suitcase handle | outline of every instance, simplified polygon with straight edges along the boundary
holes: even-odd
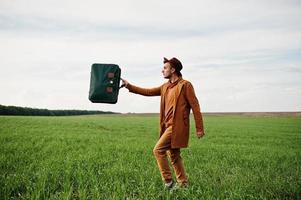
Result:
[[[126,86],[124,85],[126,84],[123,84],[118,88],[120,89]],[[121,79],[122,79],[122,78],[121,77]]]

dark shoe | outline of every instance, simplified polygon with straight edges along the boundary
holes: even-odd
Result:
[[[165,183],[164,188],[170,190],[174,187],[175,187],[176,184],[173,180],[169,183]]]
[[[188,183],[176,183],[172,189],[170,190],[174,191],[177,190],[188,189]]]

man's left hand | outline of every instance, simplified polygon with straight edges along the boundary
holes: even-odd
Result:
[[[204,131],[198,131],[196,134],[199,139],[205,135]]]

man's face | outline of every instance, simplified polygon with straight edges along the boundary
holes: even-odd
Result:
[[[169,79],[172,75],[173,72],[174,74],[175,70],[175,69],[171,67],[170,63],[166,62],[168,63],[165,63],[162,70],[162,75],[163,73],[164,78]]]

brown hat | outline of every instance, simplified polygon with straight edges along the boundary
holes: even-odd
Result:
[[[181,71],[183,67],[181,62],[176,58],[174,57],[169,60],[168,59],[164,57],[164,62],[163,60],[164,65],[166,63],[170,63],[171,67],[173,67],[175,70],[178,76],[182,76],[181,72],[179,71]]]

